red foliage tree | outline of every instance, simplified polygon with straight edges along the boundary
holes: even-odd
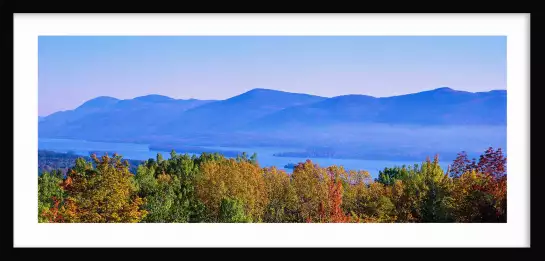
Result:
[[[350,216],[346,216],[342,208],[342,204],[343,188],[342,183],[338,174],[333,172],[329,172],[329,178],[327,181],[328,188],[327,193],[327,200],[324,205],[324,202],[320,202],[318,208],[318,218],[317,222],[322,223],[346,223],[351,221]],[[315,221],[309,216],[306,220],[307,223],[311,223]]]
[[[491,147],[486,150],[484,154],[480,156],[479,161],[477,165],[477,170],[480,172],[489,174],[498,179],[506,175],[506,159],[503,154],[501,148],[494,151]]]
[[[449,167],[449,175],[450,173],[452,177],[459,177],[464,173],[471,170],[472,169],[476,168],[476,164],[475,159],[474,159],[470,161],[466,152],[462,151],[462,152],[458,153],[457,157]]]
[[[497,179],[499,179],[506,175],[506,157],[504,156],[501,147],[495,150],[490,146],[479,158],[478,162],[474,159],[470,161],[467,156],[466,152],[459,153],[457,157],[452,164],[449,169],[449,174],[454,177],[458,177],[464,173],[470,171],[474,170],[481,173],[485,173],[490,175]]]
[[[467,210],[462,216],[469,222],[506,222],[507,204],[507,186],[506,163],[506,158],[503,154],[501,148],[495,150],[490,147],[480,156],[478,162],[468,160],[467,156],[464,152],[460,153],[454,162],[449,172],[453,177],[470,176],[470,173],[474,171],[476,175],[475,179],[468,188],[473,195],[483,195],[476,198],[468,198],[465,204],[473,207]]]
[[[329,218],[329,222],[338,223],[342,223],[349,222],[349,218],[344,212],[342,208],[343,186],[339,176],[333,173],[330,173],[330,177],[328,187],[328,201],[330,208]]]
[[[349,217],[345,215],[341,207],[342,203],[342,199],[343,187],[341,181],[336,181],[334,182],[330,182],[329,187],[329,199],[331,208],[330,209],[330,221],[334,223],[344,223],[349,221]]]

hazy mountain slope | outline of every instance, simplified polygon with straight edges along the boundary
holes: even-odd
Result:
[[[159,95],[149,95],[127,100],[120,100],[109,97],[100,97],[89,101],[74,110],[56,113],[44,118],[39,124],[39,137],[115,141],[170,142],[175,140],[184,143],[229,144],[233,146],[240,144],[293,144],[297,143],[344,144],[350,145],[354,142],[391,141],[398,145],[402,142],[412,143],[403,139],[413,126],[427,127],[460,126],[469,131],[478,125],[495,126],[506,126],[506,91],[495,91],[476,93],[458,91],[448,88],[440,88],[433,90],[411,94],[381,98],[362,95],[345,95],[331,98],[263,89],[255,89],[228,99],[219,101],[185,100],[178,100]],[[436,135],[436,142],[457,134],[453,132],[441,132],[446,134]],[[396,126],[402,128],[404,132],[399,132]],[[430,132],[430,138],[438,132]]]
[[[204,105],[187,111],[177,118],[165,125],[170,134],[175,133],[208,132],[216,132],[233,131],[247,123],[267,115],[290,107],[318,102],[327,99],[322,97],[305,94],[290,93],[279,91],[263,89],[254,89],[240,95],[224,100]]]
[[[191,99],[187,100],[177,100],[169,97],[158,95],[149,95],[132,99],[120,100],[108,97],[102,97],[91,100],[85,103],[81,106],[73,110],[56,113],[44,118],[39,124],[39,130],[40,136],[51,137],[76,138],[108,137],[112,138],[119,137],[129,138],[132,136],[140,136],[153,134],[156,128],[187,110],[199,106],[212,102],[211,101]]]
[[[434,90],[405,95],[381,98],[362,95],[347,95],[330,98],[320,102],[288,108],[273,114],[265,116],[247,125],[246,130],[264,130],[302,126],[309,126],[322,127],[334,124],[357,123],[407,124],[428,126],[427,125],[506,125],[506,91],[496,91],[477,93],[458,91],[448,88],[440,88]]]

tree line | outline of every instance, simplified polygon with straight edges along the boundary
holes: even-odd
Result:
[[[82,156],[76,154],[75,152],[71,151],[64,153],[57,152],[45,150],[38,150],[38,174],[40,175],[45,172],[50,172],[54,170],[60,170],[65,175],[74,165],[76,160]],[[143,160],[134,160],[127,160],[129,163],[129,169],[131,173],[135,173],[138,166],[144,162]],[[84,160],[91,161],[91,157],[87,156],[83,156]],[[92,152],[95,154],[107,154],[104,152]]]
[[[172,152],[168,160],[163,159],[161,154],[138,165],[135,171],[131,172],[129,163],[119,155],[84,158],[77,158],[74,166],[64,173],[60,170],[45,171],[39,176],[38,197],[38,222],[61,222],[94,223],[114,222],[129,223],[183,223],[187,222],[232,223],[263,222],[269,223],[338,222],[384,222],[388,223],[453,222],[507,222],[507,192],[506,159],[501,149],[488,148],[478,159],[469,160],[466,153],[460,153],[446,171],[441,168],[437,156],[415,165],[384,168],[374,180],[367,171],[349,171],[340,166],[321,167],[309,160],[296,164],[291,175],[274,167],[260,167],[255,154],[250,157],[244,153],[234,158],[229,158],[217,153],[194,156]]]

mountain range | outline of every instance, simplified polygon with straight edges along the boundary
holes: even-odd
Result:
[[[289,123],[294,124],[320,127],[325,125],[345,123],[370,123],[393,124],[404,124],[425,126],[466,125],[506,125],[506,91],[500,90],[473,93],[462,91],[457,91],[447,87],[411,94],[381,98],[363,95],[344,95],[322,100],[318,102],[310,103],[291,107],[266,116],[253,123],[255,127],[262,127],[283,126]]]
[[[39,136],[46,138],[62,138],[106,141],[141,142],[145,143],[164,142],[181,142],[197,144],[216,144],[245,145],[267,141],[272,144],[288,143],[292,144],[314,142],[321,145],[339,143],[351,131],[357,136],[359,127],[347,127],[346,135],[322,136],[325,130],[333,131],[338,126],[415,126],[419,128],[439,128],[450,127],[475,128],[479,126],[506,127],[507,101],[507,94],[505,90],[497,90],[475,93],[456,90],[446,87],[417,93],[388,97],[376,97],[365,95],[344,95],[331,98],[299,93],[293,93],[267,89],[255,89],[224,100],[175,99],[160,95],[150,95],[124,100],[103,96],[92,99],[72,110],[57,112],[39,119]],[[308,135],[301,130],[313,130]]]

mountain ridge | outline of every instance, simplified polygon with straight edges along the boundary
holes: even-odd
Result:
[[[197,143],[201,142],[237,144],[241,142],[282,140],[293,143],[304,138],[312,142],[343,140],[345,138],[332,138],[343,134],[332,133],[315,140],[312,136],[302,131],[302,127],[317,133],[322,129],[333,129],[337,125],[358,125],[375,124],[435,126],[470,126],[479,125],[506,126],[506,90],[495,90],[484,92],[471,92],[455,90],[449,87],[441,87],[434,89],[415,93],[386,97],[377,97],[360,94],[351,94],[327,97],[301,93],[294,93],[261,88],[256,88],[223,100],[176,99],[158,94],[151,94],[128,99],[120,99],[104,96],[99,96],[84,103],[73,110],[54,113],[39,120],[39,137],[121,141],[143,141],[147,142],[159,140],[165,142],[173,140]]]
[[[507,91],[503,89],[492,89],[488,91],[471,92],[462,90],[457,90],[450,87],[439,87],[434,89],[424,90],[419,92],[402,94],[389,96],[383,96],[379,97],[366,94],[345,94],[329,97],[297,92],[291,92],[279,90],[264,88],[254,88],[242,93],[222,100],[189,98],[190,99],[179,99],[170,97],[170,96],[152,93],[147,95],[137,96],[133,98],[123,99],[116,98],[111,96],[98,96],[89,100],[88,100],[72,110],[74,110],[83,105],[92,101],[97,100],[113,100],[117,101],[140,100],[151,100],[150,98],[159,100],[163,100],[190,101],[196,100],[201,101],[221,101],[230,99],[241,95],[253,93],[264,93],[271,92],[269,93],[277,92],[275,93],[298,94],[320,97],[328,99],[333,98],[347,96],[364,96],[376,98],[386,98],[402,96],[423,93],[427,92],[442,91],[450,91],[468,93],[499,93],[506,94]],[[58,112],[71,111],[69,110],[64,110],[60,111],[57,111],[45,116],[39,116],[44,118]]]

